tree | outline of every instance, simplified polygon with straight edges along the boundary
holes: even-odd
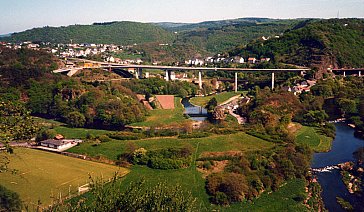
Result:
[[[41,131],[37,134],[36,141],[41,141],[54,138],[57,134],[57,132],[53,129],[46,129]]]
[[[222,121],[223,120],[226,118],[225,109],[221,106],[217,106],[213,111],[212,116],[214,120]]]
[[[16,102],[0,102],[0,142],[8,142],[12,140],[29,139],[38,131],[38,127],[35,125],[34,120],[30,115],[30,112],[25,108],[23,104]]]
[[[5,188],[4,186],[0,185],[0,211],[9,211],[14,212],[21,211],[22,207],[21,199],[20,198],[18,194]]]
[[[214,110],[218,103],[217,102],[216,98],[214,97],[211,99],[210,99],[205,108],[210,112],[212,112]]]
[[[355,101],[353,100],[348,99],[344,98],[340,98],[339,100],[338,98],[338,104],[340,109],[345,115],[349,114],[353,114],[357,113],[357,106]]]
[[[70,112],[67,116],[66,118],[66,122],[69,126],[74,127],[83,127],[85,124],[86,120],[84,115],[79,112],[75,111],[74,112]]]
[[[233,173],[218,173],[216,174],[212,174],[207,177],[206,188],[209,194],[213,196],[212,201],[217,204],[225,204],[233,202],[239,202],[245,200],[245,195],[248,191],[249,188],[246,180],[244,175]]]
[[[314,110],[316,111],[310,110],[303,116],[306,123],[309,124],[320,124],[324,122],[329,116],[327,115],[325,111],[321,110]]]

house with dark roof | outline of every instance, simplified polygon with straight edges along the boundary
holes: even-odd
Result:
[[[61,151],[72,147],[83,141],[78,139],[71,140],[73,139],[64,139],[60,140],[52,139],[47,139],[49,140],[40,141],[39,144],[42,148],[43,147],[49,148],[57,150],[61,150]]]

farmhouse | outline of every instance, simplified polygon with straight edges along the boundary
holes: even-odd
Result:
[[[67,139],[57,140],[53,139],[50,139],[42,141],[39,143],[41,147],[45,147],[57,150],[64,150],[72,147],[82,142],[82,140],[76,139],[75,140]]]

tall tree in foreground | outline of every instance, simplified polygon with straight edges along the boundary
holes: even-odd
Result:
[[[13,151],[8,144],[14,140],[18,140],[29,139],[34,136],[38,129],[34,123],[34,119],[30,116],[30,112],[20,103],[14,102],[0,102],[0,142],[6,147],[7,153],[2,153],[0,153],[0,172],[7,171],[7,165],[9,161],[7,154],[8,153],[12,153]]]
[[[121,186],[121,182],[115,178],[111,182],[106,184],[99,181],[91,182],[91,188],[90,195],[86,195],[87,199],[83,198],[76,202],[70,201],[72,202],[55,205],[44,211],[96,211],[94,212],[103,211],[193,211],[195,204],[195,198],[193,198],[191,193],[183,191],[180,186],[169,186],[164,183],[158,183],[157,185],[153,186],[146,184],[144,180],[133,182],[124,190]]]

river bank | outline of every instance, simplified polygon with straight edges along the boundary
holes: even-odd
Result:
[[[354,136],[354,129],[351,128],[344,123],[336,123],[336,137],[333,141],[331,151],[323,153],[315,153],[313,159],[311,166],[313,170],[323,170],[325,171],[315,172],[314,174],[322,188],[322,198],[326,208],[330,211],[345,211],[337,201],[337,197],[341,198],[348,202],[353,206],[355,210],[364,211],[364,207],[361,201],[364,201],[363,197],[350,193],[343,181],[339,169],[334,166],[347,162],[355,162],[355,159],[352,154],[358,149],[364,146],[364,141]],[[327,169],[327,167],[335,167],[331,168]]]

